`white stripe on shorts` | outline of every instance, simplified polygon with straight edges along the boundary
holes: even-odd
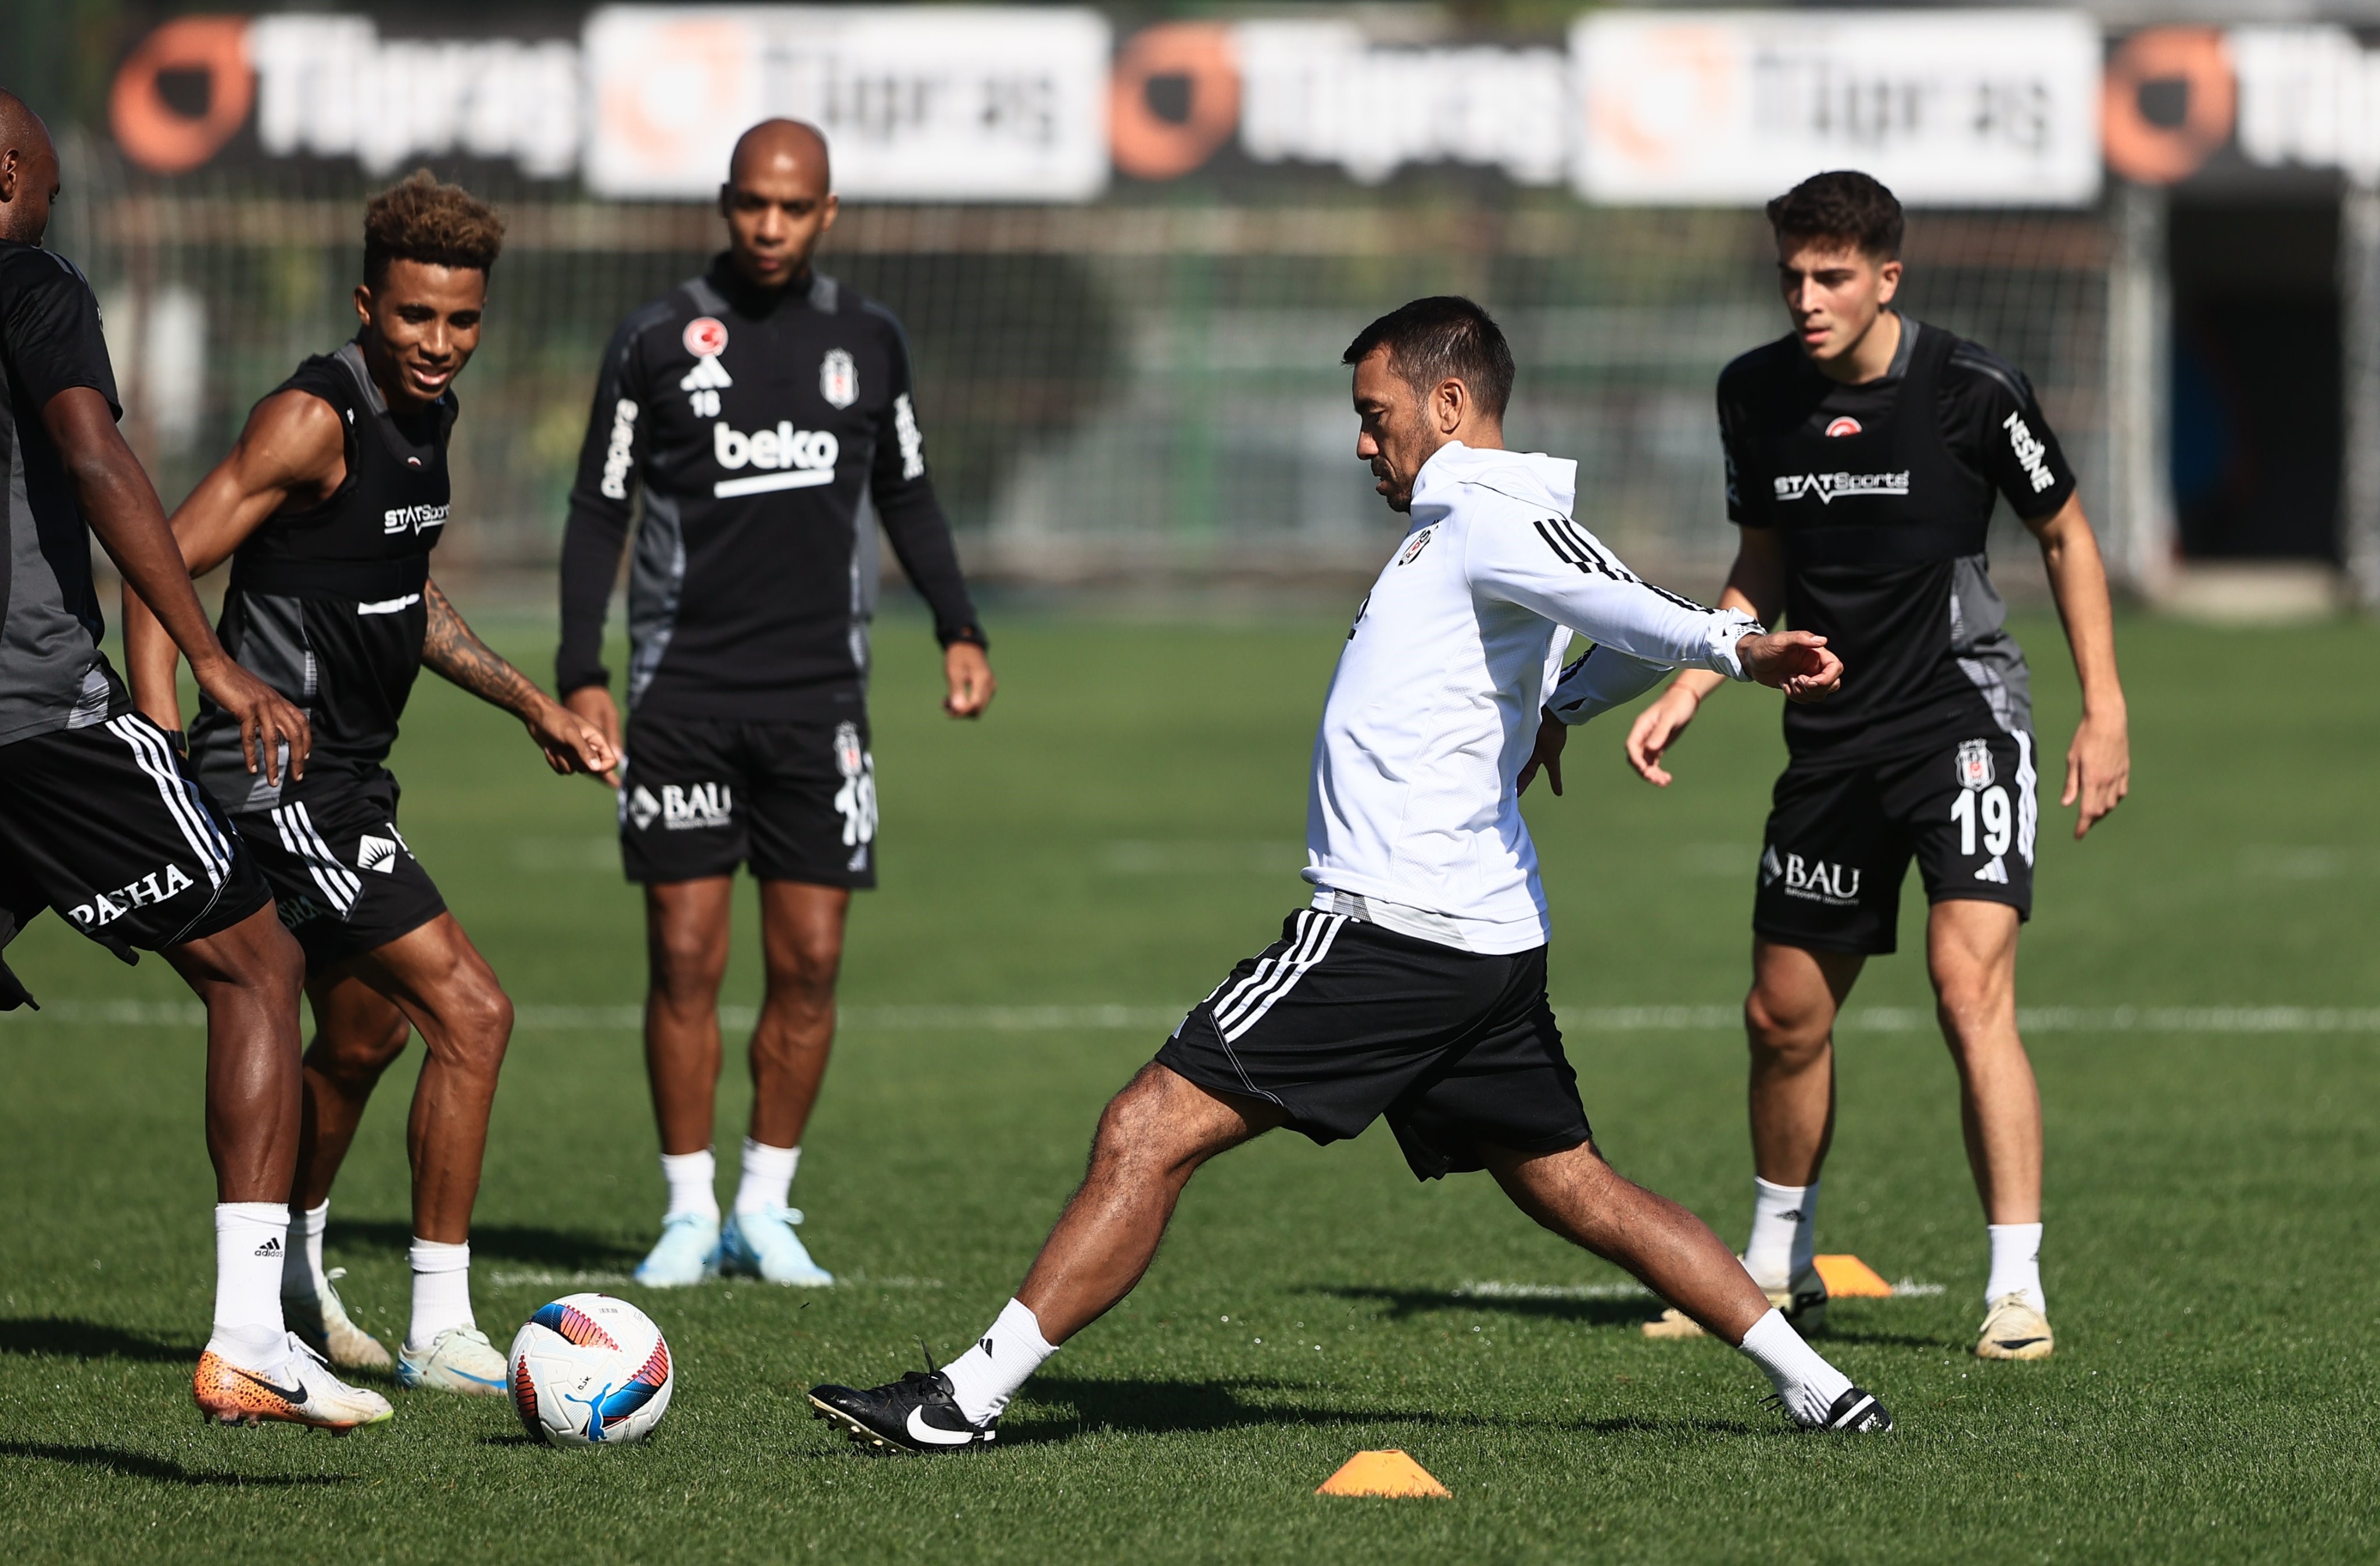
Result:
[[[313,880],[339,916],[346,917],[360,890],[360,880],[335,858],[316,832],[302,804],[293,804],[273,808],[270,813],[285,850],[304,861]]]
[[[2020,753],[2015,780],[2017,796],[2018,848],[2027,865],[2034,865],[2038,815],[2036,790],[2037,775],[2033,758],[2033,735],[2020,728],[2012,733]]]
[[[1216,1013],[1219,1030],[1226,1043],[1236,1041],[1255,1026],[1280,1000],[1286,996],[1305,975],[1324,962],[1339,929],[1347,922],[1347,916],[1301,913],[1310,922],[1303,939],[1265,987],[1236,998],[1234,1010],[1228,1020],[1220,1010]]]
[[[106,729],[126,744],[140,770],[150,777],[165,807],[208,877],[211,888],[220,890],[232,863],[229,848],[208,812],[175,766],[163,736],[153,733],[141,722],[128,714],[107,721]]]

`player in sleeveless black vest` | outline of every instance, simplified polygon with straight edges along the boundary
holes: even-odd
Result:
[[[216,783],[305,952],[318,1035],[307,1053],[303,1135],[284,1305],[292,1326],[339,1366],[388,1365],[387,1351],[351,1323],[321,1265],[321,1234],[329,1192],[374,1086],[417,1029],[429,1050],[415,1099],[413,1313],[396,1368],[400,1384],[495,1396],[505,1391],[505,1363],[471,1317],[467,1241],[492,1098],[511,1025],[510,1002],[397,829],[398,785],[383,766],[417,675],[423,665],[521,718],[554,771],[610,775],[617,758],[600,732],[569,713],[473,636],[429,575],[429,557],[449,521],[447,441],[458,410],[451,383],[476,349],[500,225],[465,193],[419,175],[371,203],[358,337],[333,354],[312,358],[254,409],[238,443],[176,512],[172,524],[193,575],[232,561],[220,635],[242,665],[308,710],[315,743],[304,777],[275,782],[234,771],[237,735],[204,703],[190,736],[199,775]],[[162,723],[176,720],[173,653],[150,623],[128,614],[128,649],[139,703]]]
[[[2043,1118],[2015,1016],[2018,930],[2030,911],[2037,811],[2029,676],[1987,572],[1985,539],[1998,498],[2036,536],[2080,674],[2084,715],[2068,752],[2063,803],[2078,805],[2077,839],[2128,790],[2129,749],[2105,571],[2058,443],[2022,374],[1978,346],[1893,312],[1903,218],[1892,194],[1866,175],[1820,174],[1769,205],[1791,334],[1730,364],[1718,385],[1730,516],[1742,533],[1723,603],[1826,636],[1847,669],[1836,699],[1787,711],[1791,763],[1777,783],[1755,892],[1755,980],[1748,1002],[1756,1196],[1746,1267],[1801,1321],[1820,1320],[1828,1291],[1813,1262],[1816,1187],[1834,1123],[1833,1021],[1868,956],[1892,952],[1900,885],[1913,857],[1928,899],[1927,963],[1961,1082],[1971,1162],[1985,1208],[1991,1261],[1976,1354],[1991,1358],[2041,1359],[2054,1348],[2038,1269]],[[1626,743],[1633,765],[1658,785],[1670,781],[1661,762],[1714,683],[1687,673],[1639,715]],[[1655,1336],[1692,1336],[1694,1324],[1671,1316],[1646,1328]]]

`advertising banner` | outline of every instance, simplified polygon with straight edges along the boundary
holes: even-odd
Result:
[[[1815,172],[1843,166],[1868,170],[1912,205],[2087,206],[2098,195],[2102,41],[2095,24],[2083,13],[2057,11],[1791,11],[1757,12],[1602,12],[1581,18],[1571,32],[1579,132],[1573,183],[1587,200],[1615,204],[1730,205],[1761,201]]]
[[[596,10],[583,33],[589,133],[582,176],[590,192],[611,198],[701,198],[718,189],[736,135],[757,120],[778,114],[816,123],[832,144],[837,189],[853,200],[1076,202],[1097,197],[1106,183],[1110,27],[1090,10],[956,6],[619,6]]]

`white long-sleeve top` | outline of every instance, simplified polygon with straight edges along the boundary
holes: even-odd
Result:
[[[1572,517],[1576,463],[1546,455],[1471,448],[1457,442],[1439,449],[1417,474],[1407,530],[1365,601],[1333,675],[1315,745],[1305,878],[1317,886],[1316,907],[1355,915],[1417,938],[1484,954],[1524,952],[1548,941],[1547,913],[1534,846],[1516,801],[1515,780],[1533,750],[1541,710],[1550,701],[1566,722],[1580,722],[1643,690],[1668,670],[1691,665],[1745,679],[1734,644],[1759,625],[1738,611],[1714,612],[1642,582]],[[1597,646],[1564,682],[1559,660],[1574,630]]]

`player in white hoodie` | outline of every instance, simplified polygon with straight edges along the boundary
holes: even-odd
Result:
[[[1500,425],[1513,363],[1495,322],[1468,299],[1420,299],[1375,322],[1350,346],[1360,456],[1409,527],[1358,613],[1330,689],[1316,745],[1305,876],[1317,892],[1265,952],[1238,965],[1102,1114],[1087,1172],[1016,1295],[965,1355],[879,1389],[814,1388],[812,1405],[864,1445],[941,1451],[990,1443],[1008,1400],[1051,1352],[1124,1297],[1150,1263],[1182,1188],[1205,1159],[1281,1125],[1323,1143],[1354,1136],[1385,1114],[1418,1178],[1484,1169],[1537,1222],[1620,1266],[1760,1365],[1796,1426],[1849,1432],[1889,1429],[1885,1408],[1808,1347],[1708,1228],[1686,1210],[1618,1175],[1598,1157],[1546,993],[1547,905],[1515,789],[1545,710],[1574,724],[1641,692],[1672,668],[1694,666],[1817,700],[1836,688],[1843,667],[1817,636],[1768,633],[1741,611],[1712,612],[1640,581],[1572,518],[1575,463],[1502,450]],[[1573,631],[1597,644],[1566,672],[1559,662]]]

